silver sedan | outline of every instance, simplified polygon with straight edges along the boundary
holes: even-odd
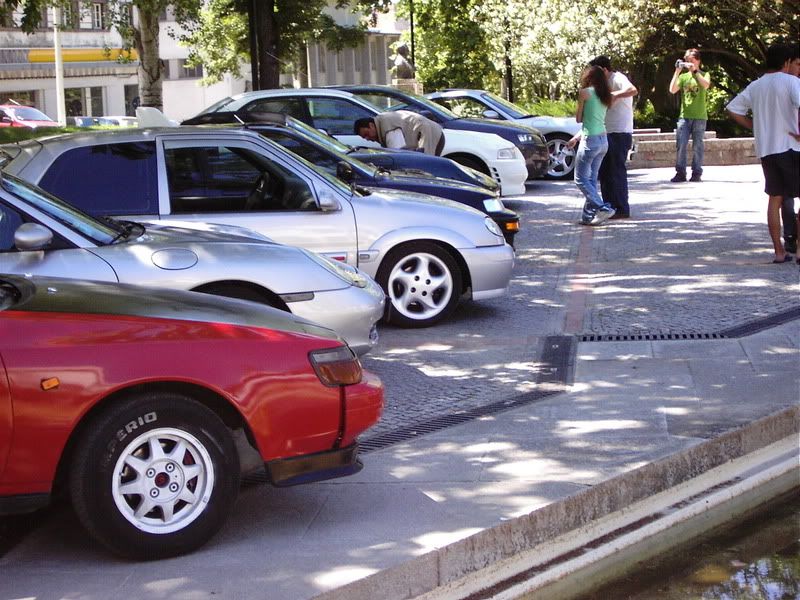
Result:
[[[383,291],[373,280],[355,268],[299,248],[277,244],[244,229],[200,224],[170,225],[94,219],[30,184],[4,173],[0,181],[0,273],[56,276],[99,281],[113,281],[202,292],[260,302],[289,312],[337,331],[356,352],[363,354],[377,342],[376,322],[383,316],[385,299]],[[175,317],[180,318],[182,307],[175,305]],[[241,235],[231,235],[233,229]]]

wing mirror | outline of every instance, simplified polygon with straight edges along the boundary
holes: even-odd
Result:
[[[30,250],[39,250],[43,249],[49,245],[53,238],[53,234],[51,230],[39,224],[33,223],[24,223],[17,228],[14,234],[14,243],[16,248],[21,251]]]
[[[337,165],[336,173],[338,178],[344,182],[350,184],[354,181],[354,172],[351,165],[344,161],[340,161]]]
[[[482,114],[484,118],[491,119],[501,119],[501,118],[500,114],[496,111],[491,109],[486,109]]]

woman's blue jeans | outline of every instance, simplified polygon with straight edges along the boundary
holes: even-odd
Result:
[[[598,210],[610,210],[611,206],[603,200],[600,194],[598,184],[598,174],[603,158],[608,150],[607,134],[586,136],[582,138],[576,155],[574,178],[576,185],[586,198],[582,214],[582,221],[589,222]]]

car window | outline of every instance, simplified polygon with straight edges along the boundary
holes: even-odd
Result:
[[[282,166],[248,149],[222,145],[208,145],[187,147],[166,147],[165,152],[171,208],[171,214],[191,213],[306,210],[317,210],[314,194],[308,183]]]
[[[131,142],[81,147],[72,149],[60,155],[46,171],[39,184],[44,189],[92,215],[141,215],[158,214],[158,207],[155,142]]]
[[[275,98],[271,99],[259,99],[252,102],[241,110],[245,113],[256,113],[261,112],[285,114],[300,119],[305,119],[301,100],[293,98]]]
[[[356,119],[373,116],[372,112],[347,100],[335,98],[308,98],[308,108],[315,128],[323,130],[330,135],[353,135],[353,127]]]
[[[292,152],[305,159],[317,167],[321,168],[330,173],[335,174],[339,160],[334,154],[322,150],[311,143],[293,137],[282,132],[274,131],[262,131],[261,134],[265,137],[271,139]]]
[[[437,103],[441,104],[447,108],[460,118],[483,118],[483,112],[488,108],[473,98],[465,97],[455,98],[437,99]]]
[[[24,221],[19,213],[12,208],[4,204],[0,203],[0,252],[15,251],[14,238],[14,234],[18,228]]]
[[[376,106],[381,110],[398,109],[401,107],[407,109],[406,103],[402,100],[391,96],[378,93],[368,92],[357,92],[358,97]]]
[[[8,192],[20,200],[46,214],[51,218],[74,231],[78,232],[98,245],[108,244],[119,238],[120,226],[112,222],[102,222],[92,217],[71,205],[24,181],[5,173],[0,181],[4,190]]]

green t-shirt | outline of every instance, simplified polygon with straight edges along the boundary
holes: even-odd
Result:
[[[598,97],[593,87],[588,87],[589,95],[584,103],[582,119],[582,136],[598,135],[606,133],[605,124],[605,118],[607,110],[607,106],[602,103]]]
[[[706,102],[707,90],[698,83],[691,72],[681,73],[678,79],[678,84],[681,94],[681,98],[680,117],[687,119],[708,120]],[[703,77],[710,81],[709,75],[703,72]]]

